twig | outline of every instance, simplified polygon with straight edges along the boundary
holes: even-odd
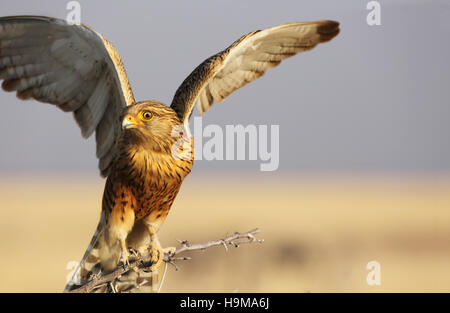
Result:
[[[180,253],[188,251],[203,250],[215,246],[222,246],[228,251],[227,244],[238,248],[241,244],[258,243],[262,243],[264,239],[259,239],[254,236],[260,231],[257,228],[244,233],[235,232],[235,233],[224,238],[203,243],[197,244],[189,244],[189,242],[185,240],[178,240],[181,246],[177,248],[175,252],[170,255],[164,255],[163,259],[166,263],[174,266],[177,271],[179,267],[174,263],[175,261],[192,259],[190,257],[180,256],[182,257],[177,257]],[[114,271],[107,274],[96,276],[82,286],[70,291],[70,293],[87,293],[103,285],[108,284],[111,286],[113,291],[115,291],[115,286],[114,281],[130,270],[136,270],[140,271],[144,270],[148,270],[152,263],[153,256],[151,254],[144,257],[130,256],[129,264],[125,265],[120,264]]]
[[[164,260],[169,263],[174,260],[184,260],[187,258],[173,258],[177,255],[185,251],[204,250],[211,247],[220,245],[224,246],[225,250],[228,250],[227,245],[233,245],[234,247],[238,247],[242,244],[246,244],[256,242],[261,243],[265,240],[261,239],[257,239],[254,235],[260,232],[257,228],[244,233],[235,232],[233,235],[228,236],[224,238],[199,244],[189,244],[189,242],[184,240],[185,241],[177,240],[182,245],[171,255],[165,255]],[[244,241],[235,241],[239,239],[248,239]]]

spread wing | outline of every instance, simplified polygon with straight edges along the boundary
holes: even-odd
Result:
[[[124,107],[133,103],[134,99],[126,74],[119,55],[112,45],[98,33],[84,25],[70,25],[64,20],[46,17],[32,16],[13,16],[0,18],[0,79],[4,80],[2,86],[5,91],[17,91],[17,97],[21,99],[33,98],[39,101],[53,104],[67,112],[73,112],[74,117],[82,132],[82,136],[86,138],[96,132],[96,154],[99,159],[99,168],[103,176],[107,176],[110,163],[115,153],[117,137],[120,129],[119,117]]]
[[[183,82],[176,92],[171,105],[179,117],[184,121],[188,119],[192,112],[195,103],[197,102],[198,113],[202,114],[208,110],[214,102],[220,102],[233,92],[264,74],[266,70],[276,66],[283,60],[300,52],[310,50],[320,43],[328,41],[335,37],[339,32],[339,23],[334,21],[317,21],[315,22],[301,22],[285,24],[250,33],[240,38],[225,50],[209,58],[199,65]]]

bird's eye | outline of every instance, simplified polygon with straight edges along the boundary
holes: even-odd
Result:
[[[140,119],[146,122],[150,121],[153,117],[153,114],[151,112],[147,111],[141,111],[139,114]]]

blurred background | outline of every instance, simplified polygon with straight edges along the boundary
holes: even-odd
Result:
[[[170,104],[175,90],[187,75],[206,58],[223,49],[245,33],[287,22],[332,19],[341,22],[341,33],[332,41],[289,59],[211,109],[203,119],[203,125],[280,125],[280,163],[277,172],[259,172],[259,161],[196,161],[192,173],[188,176],[160,233],[163,246],[176,245],[176,238],[199,242],[220,238],[235,231],[246,231],[258,226],[265,242],[226,251],[219,247],[192,254],[193,259],[179,264],[180,271],[169,270],[162,292],[219,292],[450,291],[450,64],[448,57],[450,53],[450,5],[447,1],[419,0],[401,0],[381,1],[381,26],[369,26],[366,22],[368,1],[261,1],[203,1],[156,3],[135,1],[125,4],[119,1],[81,1],[81,21],[104,35],[120,53],[137,100],[154,99]],[[68,262],[80,260],[98,221],[104,181],[98,176],[94,138],[84,141],[72,117],[47,104],[17,100],[14,94],[1,92],[0,155],[0,291],[59,292],[65,286]],[[65,1],[29,1],[0,2],[1,15],[42,15],[65,18],[68,12]],[[381,265],[381,285],[368,286],[366,264],[375,260]]]

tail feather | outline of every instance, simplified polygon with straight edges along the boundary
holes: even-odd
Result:
[[[115,285],[116,291],[121,292],[144,293],[148,293],[157,292],[157,290],[159,283],[158,271],[151,272],[147,272],[141,271],[137,272],[130,270],[116,281]]]
[[[102,212],[99,223],[88,247],[71,280],[65,287],[64,292],[68,292],[88,282],[93,276],[102,272],[106,273],[114,270],[117,265],[120,258],[121,252],[119,244],[112,246],[106,242],[105,235],[105,220],[104,213]],[[150,272],[145,272],[141,270],[138,272],[131,270],[123,274],[117,280],[114,285],[115,290],[111,290],[111,286],[104,286],[91,292],[147,292],[157,292],[159,277],[158,271]],[[150,242],[147,232],[138,222],[135,226],[130,235],[128,245],[145,254],[143,247],[147,246]]]
[[[63,292],[67,292],[76,288],[79,284],[83,284],[89,279],[92,274],[96,274],[101,268],[101,253],[102,247],[104,226],[105,222],[104,213],[102,212],[99,223],[93,236],[79,264],[77,269],[74,273],[71,280],[67,284]]]

